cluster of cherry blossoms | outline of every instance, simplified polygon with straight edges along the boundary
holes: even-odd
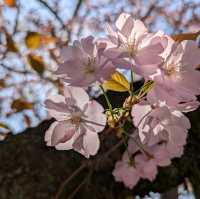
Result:
[[[190,127],[190,121],[183,113],[195,110],[200,106],[197,97],[200,93],[200,72],[196,69],[200,62],[200,50],[195,41],[188,41],[176,42],[169,36],[160,31],[153,33],[149,33],[142,21],[133,19],[131,15],[123,13],[118,18],[114,28],[107,24],[107,38],[95,39],[91,36],[84,38],[79,41],[74,41],[73,45],[61,49],[60,58],[62,62],[56,71],[56,75],[64,84],[64,95],[59,95],[49,96],[45,103],[45,105],[49,112],[56,120],[47,131],[45,137],[48,146],[53,146],[59,150],[66,150],[73,149],[88,158],[91,155],[95,155],[100,147],[100,142],[98,133],[102,132],[107,124],[114,129],[122,129],[127,119],[134,127],[127,132],[123,131],[119,138],[127,140],[127,147],[123,155],[121,160],[116,163],[113,173],[116,181],[123,182],[127,187],[132,188],[136,185],[140,178],[154,180],[156,176],[158,167],[166,166],[170,164],[172,158],[179,157],[183,154],[184,146],[186,143],[187,134]],[[103,89],[102,85],[105,81],[109,81],[110,77],[120,68],[132,71],[133,79],[135,74],[141,76],[144,80],[144,84],[139,91],[129,90],[130,95],[126,100],[123,107],[113,110],[111,105],[106,112],[99,103],[93,100],[90,100],[88,95],[84,89],[94,84],[98,84]],[[103,90],[106,98],[107,98],[105,91]]]

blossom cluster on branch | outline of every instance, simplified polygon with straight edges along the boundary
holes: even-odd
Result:
[[[92,155],[96,154],[100,146],[100,142],[98,133],[102,132],[107,124],[109,128],[115,129],[119,138],[124,140],[125,145],[127,146],[121,160],[116,163],[113,173],[116,181],[123,182],[127,187],[132,188],[136,185],[140,178],[148,179],[151,181],[155,179],[158,167],[166,166],[170,164],[172,158],[179,157],[183,154],[184,145],[186,144],[187,133],[190,128],[190,121],[183,113],[193,111],[199,107],[199,103],[196,96],[200,94],[200,72],[196,69],[200,63],[200,50],[195,41],[188,40],[180,42],[176,42],[168,35],[161,31],[154,33],[149,32],[141,20],[136,20],[130,15],[126,13],[121,13],[114,26],[106,25],[107,37],[95,39],[91,36],[74,41],[73,45],[62,48],[60,55],[60,63],[58,68],[55,72],[56,76],[63,82],[64,88],[64,94],[60,95],[48,96],[45,105],[49,112],[56,120],[47,131],[45,137],[48,146],[54,146],[59,150],[66,150],[73,149],[88,158]],[[117,81],[123,79],[122,84],[126,83],[125,77],[116,70],[121,69],[131,70],[131,83],[126,87],[130,95],[124,102],[123,107],[113,108],[106,93],[107,85],[111,83],[108,89],[121,91],[121,89],[117,90],[117,86],[112,84],[110,79],[117,75],[121,77]],[[85,90],[89,86],[97,83],[102,90],[108,105],[108,109],[104,110],[98,102],[91,100]],[[133,88],[134,75],[139,75],[144,81],[143,85],[138,91]],[[127,123],[130,128],[127,131]]]

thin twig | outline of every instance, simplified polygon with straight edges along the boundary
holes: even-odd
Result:
[[[17,14],[16,12],[15,22],[13,30],[13,34],[14,36],[17,32],[18,25],[19,21],[20,11],[20,2],[18,2],[18,4],[16,8],[17,8]]]
[[[105,159],[113,152],[122,145],[123,145],[124,141],[122,138],[118,143],[114,145],[111,149],[104,154],[103,157],[99,158],[101,162],[102,161]]]
[[[65,186],[75,177],[84,169],[89,165],[85,162],[86,163],[82,163],[82,165],[71,174],[59,187],[59,188],[56,194],[54,199],[58,199],[62,192]],[[106,134],[112,131],[113,129],[111,128],[109,128],[105,130],[104,133]]]
[[[65,186],[75,177],[84,169],[86,168],[87,164],[84,163],[77,169],[64,181],[63,182],[60,186],[57,193],[56,194],[54,199],[59,199],[60,196]]]
[[[52,9],[44,0],[37,0],[37,1],[46,7],[55,17],[59,22],[61,24],[62,28],[66,28],[66,27],[62,19],[58,16],[57,12]]]
[[[72,18],[76,17],[77,16],[82,4],[83,0],[79,0],[74,11]]]
[[[76,17],[78,14],[82,4],[84,0],[78,0],[78,1],[76,5],[75,9],[72,15],[72,19],[76,18]],[[68,39],[70,42],[71,38],[71,32],[73,31],[69,30],[68,31]]]
[[[90,167],[90,172],[88,174],[84,179],[74,191],[70,195],[67,199],[72,199],[75,195],[80,189],[87,181],[91,176],[93,172],[93,168],[95,168],[95,165],[98,164],[98,163],[104,161],[107,157],[108,159],[108,156],[123,144],[123,139],[121,140],[108,151],[102,156],[97,158],[93,163],[89,165]]]
[[[20,70],[19,70],[12,68],[8,66],[3,63],[0,63],[0,67],[1,65],[2,67],[10,72],[11,71],[17,73],[26,75],[24,74],[32,74],[30,72],[25,70],[26,71]]]
[[[156,4],[152,3],[149,8],[145,15],[140,19],[143,21],[144,21],[149,17],[150,17],[151,14],[155,8],[155,5]]]
[[[86,184],[86,183],[90,178],[93,172],[93,170],[90,170],[90,171],[83,180],[78,186],[70,195],[70,196],[66,198],[68,199],[73,199],[76,194],[81,188],[82,186]]]
[[[121,140],[108,151],[103,155],[95,160],[93,160],[93,161],[91,164],[87,164],[87,162],[84,163],[69,176],[60,186],[57,192],[55,197],[53,198],[55,199],[59,199],[60,196],[63,191],[64,187],[75,177],[84,169],[87,167],[95,168],[94,164],[96,164],[102,161],[103,161],[113,152],[123,144],[123,140]],[[81,186],[86,182],[82,183],[84,182],[80,183],[82,184]],[[107,129],[107,131],[111,130],[109,129],[111,128]],[[77,191],[72,192],[74,193],[74,192],[76,193]]]

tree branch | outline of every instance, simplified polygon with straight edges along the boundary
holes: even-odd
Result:
[[[66,27],[63,21],[59,16],[56,11],[55,11],[47,4],[48,3],[43,0],[37,0],[40,4],[44,5],[55,17],[59,22],[62,28],[66,28]]]

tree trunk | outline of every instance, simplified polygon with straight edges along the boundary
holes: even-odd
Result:
[[[165,193],[162,194],[161,199],[178,199],[178,192],[177,187],[175,187]]]

